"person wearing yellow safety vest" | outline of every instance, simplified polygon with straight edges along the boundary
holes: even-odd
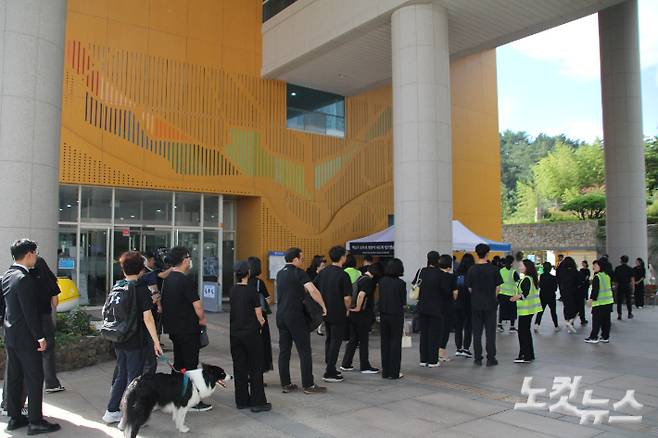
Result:
[[[519,322],[518,333],[519,344],[520,348],[518,357],[514,361],[514,363],[529,363],[535,360],[534,348],[531,330],[532,319],[534,315],[542,311],[542,307],[538,289],[539,283],[535,264],[527,259],[523,259],[519,266],[522,277],[518,284],[518,293],[510,298],[512,302],[516,303]]]
[[[612,290],[611,272],[612,268],[607,259],[602,258],[592,263],[594,274],[592,282],[590,297],[588,303],[592,308],[592,329],[589,337],[585,339],[585,342],[595,344],[600,342],[605,343],[609,343],[609,339],[611,324],[611,314],[613,310],[614,300]],[[601,336],[599,339],[599,330],[601,330]]]
[[[500,270],[500,274],[503,282],[500,287],[500,292],[498,296],[499,306],[499,311],[498,332],[504,332],[503,321],[510,321],[509,333],[516,331],[515,323],[517,318],[517,304],[509,298],[518,294],[517,285],[520,279],[519,275],[516,270],[512,267],[514,263],[514,256],[508,255],[503,261],[503,266]]]

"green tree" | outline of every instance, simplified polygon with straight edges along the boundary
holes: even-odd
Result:
[[[591,219],[599,219],[605,217],[605,209],[606,201],[605,196],[599,193],[587,193],[574,198],[564,204],[561,209],[564,211],[569,211],[574,213],[580,220]]]
[[[646,173],[647,189],[649,193],[652,193],[658,189],[658,136],[649,139],[645,143],[645,159]]]
[[[590,145],[582,145],[574,150],[574,157],[576,161],[577,177],[577,185],[580,190],[584,190],[591,187],[600,187],[604,185],[605,181],[605,173],[604,156],[601,142],[597,141]]]
[[[564,196],[570,189],[577,188],[579,179],[578,168],[573,148],[561,143],[556,145],[555,150],[550,153],[539,161],[532,169],[537,194],[551,203],[557,205],[562,201]]]

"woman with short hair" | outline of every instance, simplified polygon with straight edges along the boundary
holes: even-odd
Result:
[[[401,259],[393,258],[386,266],[384,276],[379,283],[380,298],[379,302],[381,343],[382,371],[382,378],[399,379],[405,376],[400,372],[401,358],[401,343],[403,334],[404,318],[404,307],[407,301],[406,283],[401,278],[404,274],[404,267]]]

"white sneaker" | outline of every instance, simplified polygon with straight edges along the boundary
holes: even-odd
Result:
[[[120,411],[112,412],[106,411],[102,418],[103,421],[108,424],[117,423],[119,423],[122,419],[122,414]]]
[[[567,328],[567,330],[571,333],[577,333],[576,329],[570,321],[567,321],[565,324]]]
[[[435,368],[440,367],[440,362],[438,362],[434,364],[431,363],[426,366],[429,368]]]
[[[427,363],[421,362],[419,364],[420,367],[427,367],[428,365]]]
[[[560,326],[556,326],[554,330],[556,333],[561,331],[561,327]]]
[[[599,339],[597,338],[593,339],[587,338],[584,340],[586,343],[597,344],[599,343]]]

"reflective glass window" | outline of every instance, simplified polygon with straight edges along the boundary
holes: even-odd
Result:
[[[61,185],[59,188],[59,221],[66,222],[77,222],[78,218],[78,186],[73,186]]]
[[[81,187],[81,218],[82,222],[102,223],[109,223],[111,220],[112,206],[112,188],[96,187]]]
[[[175,224],[181,226],[200,226],[201,202],[201,195],[193,193],[176,193],[175,200]]]

